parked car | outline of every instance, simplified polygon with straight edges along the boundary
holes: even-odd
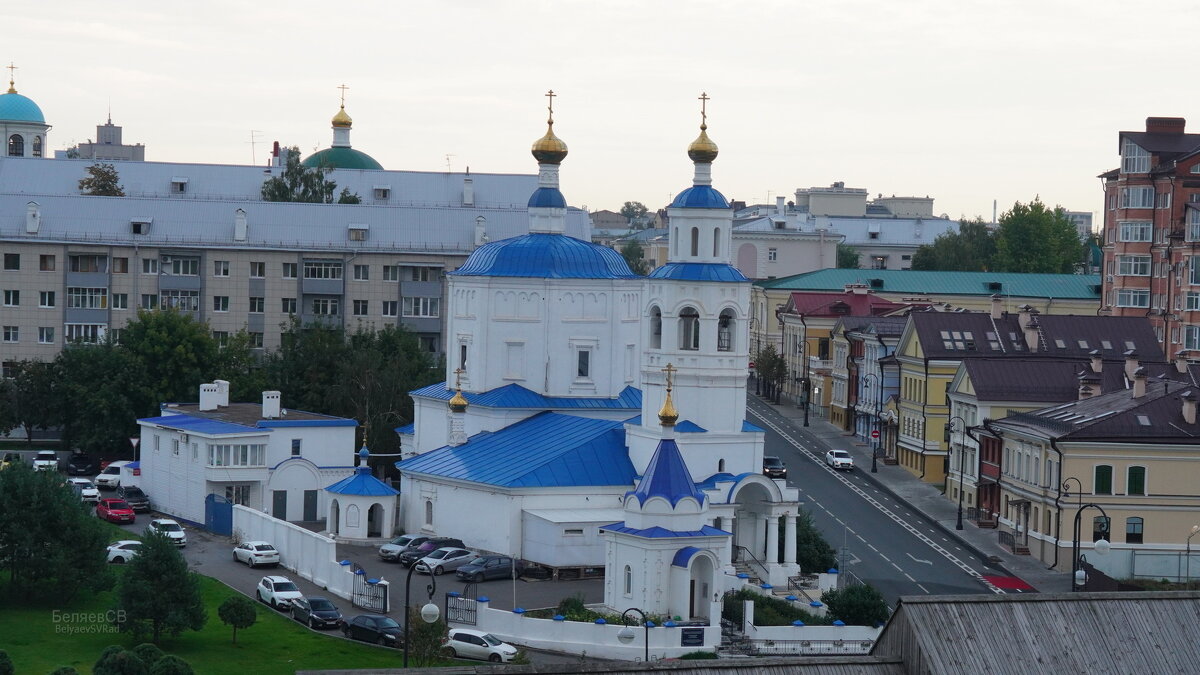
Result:
[[[294,600],[303,599],[303,595],[291,580],[283,576],[266,576],[261,579],[256,588],[256,598],[260,601],[265,603],[278,610],[286,611],[291,607]]]
[[[253,568],[259,565],[269,565],[278,566],[280,562],[279,552],[271,543],[264,541],[251,541],[241,543],[234,548],[233,555],[235,561],[244,563]]]
[[[135,540],[121,540],[113,543],[107,547],[107,562],[117,564],[123,564],[129,561],[139,553],[143,542]]]
[[[447,571],[453,571],[473,560],[476,555],[465,549],[454,547],[444,547],[431,552],[424,558],[414,563],[416,571],[436,575],[440,575]]]
[[[294,599],[291,609],[292,618],[305,624],[314,629],[339,627],[343,621],[340,611],[330,600],[321,597]]]
[[[422,535],[402,535],[395,538],[379,547],[378,554],[382,560],[392,562],[397,562],[401,554],[407,550],[413,549],[427,541],[430,537]]]
[[[59,460],[56,452],[52,450],[41,450],[36,453],[33,462],[33,466],[36,471],[59,471]]]
[[[401,553],[398,560],[402,566],[408,567],[437,549],[445,547],[463,547],[464,545],[460,539],[447,537],[432,537],[414,548],[410,548]]]
[[[151,511],[151,504],[148,495],[137,486],[125,486],[119,485],[116,489],[116,496],[126,501],[138,513]]]
[[[136,519],[133,509],[124,501],[118,498],[107,498],[99,500],[96,509],[96,516],[115,523],[134,523]]]
[[[89,455],[82,453],[75,453],[67,460],[66,469],[68,475],[82,476],[87,475],[93,475],[97,473],[99,469],[96,460]]]
[[[832,468],[837,469],[852,470],[854,466],[853,459],[846,450],[832,449],[825,454],[825,463]]]
[[[154,519],[149,524],[147,528],[147,532],[157,532],[165,536],[169,539],[177,546],[181,548],[187,546],[187,538],[186,533],[180,524],[176,521],[172,519]]]
[[[516,655],[518,650],[513,646],[502,641],[488,633],[482,631],[470,629],[450,629],[443,645],[451,658],[467,658],[485,660],[496,663],[511,661]]]
[[[131,463],[131,461],[121,460],[112,462],[102,468],[100,474],[96,477],[95,483],[99,489],[114,489],[120,485],[120,480],[121,468]]]
[[[457,569],[456,576],[460,581],[479,582],[492,579],[508,579],[513,578],[515,569],[515,576],[520,577],[524,571],[524,563],[509,556],[493,555],[476,557]]]
[[[4,469],[13,464],[19,463],[21,460],[20,454],[13,452],[6,452],[0,460],[0,470]]]
[[[403,643],[403,628],[392,618],[381,615],[359,615],[342,624],[342,630],[346,637],[353,639],[391,647],[401,647]]]
[[[78,497],[84,502],[97,503],[100,498],[99,490],[95,487],[91,481],[85,478],[69,478],[67,483]]]
[[[787,468],[779,457],[773,456],[764,456],[763,461],[763,473],[766,477],[787,479]]]

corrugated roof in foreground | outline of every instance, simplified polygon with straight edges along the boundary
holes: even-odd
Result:
[[[457,675],[492,675],[500,670],[509,675],[579,674],[602,673],[606,675],[622,675],[651,672],[678,675],[903,675],[907,672],[900,659],[856,655],[849,656],[772,657],[709,660],[641,661],[618,661],[600,660],[576,663],[546,663],[526,665],[506,665],[499,669],[489,665],[465,666],[448,670],[444,668],[430,668],[351,670],[298,670],[296,675],[367,675],[438,675],[446,675],[449,671]],[[681,628],[662,628],[678,632]]]
[[[952,272],[901,270],[824,269],[777,279],[755,282],[756,285],[767,289],[829,291],[842,291],[847,284],[868,284],[874,293],[900,293],[916,295],[970,295],[1042,298],[1100,300],[1099,275],[1001,273],[995,272]]]

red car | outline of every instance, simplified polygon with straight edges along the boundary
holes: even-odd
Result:
[[[96,510],[96,516],[102,518],[114,523],[134,523],[136,518],[133,510],[128,503],[121,499],[113,498],[107,498],[99,501]]]

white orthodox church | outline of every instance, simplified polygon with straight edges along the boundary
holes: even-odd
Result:
[[[446,382],[414,391],[415,423],[402,429],[401,525],[404,530],[460,537],[473,548],[510,554],[552,567],[606,567],[605,603],[616,610],[635,605],[651,613],[703,618],[718,616],[720,593],[741,584],[732,567],[735,557],[754,561],[765,581],[779,586],[796,573],[797,490],[761,475],[764,433],[745,421],[750,282],[730,264],[732,213],[726,200],[711,184],[711,167],[718,153],[702,122],[700,135],[687,149],[695,167],[694,183],[670,204],[671,248],[667,263],[646,277],[635,276],[617,251],[564,235],[565,200],[559,189],[559,168],[568,148],[553,132],[552,107],[548,131],[531,149],[539,164],[539,186],[529,200],[530,233],[482,245],[449,277]]]

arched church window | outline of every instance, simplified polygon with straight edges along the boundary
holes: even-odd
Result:
[[[721,239],[720,228],[716,228],[714,231],[713,248],[713,257],[720,257],[720,241]]]
[[[679,245],[679,240],[680,236],[678,227],[674,228],[674,233],[671,239],[672,246],[674,255],[678,255]]]
[[[433,522],[433,505],[431,500],[426,500],[425,503],[424,513],[425,517],[425,527],[429,528],[432,527]]]
[[[693,307],[686,307],[680,313],[680,349],[687,350],[698,350],[700,343],[700,333],[699,314]]]
[[[725,459],[721,458],[718,463],[718,473],[722,473],[725,472],[726,463]]]
[[[651,324],[650,347],[656,349],[661,349],[662,333],[662,317],[661,310],[656,306],[651,308]]]
[[[42,157],[42,137],[39,135],[34,137],[32,144],[32,157]]]
[[[690,248],[691,252],[691,256],[695,257],[698,256],[699,240],[699,228],[693,227],[691,230],[691,244]]]
[[[633,583],[632,576],[632,568],[627,564],[624,568],[623,581],[624,595],[631,595]]]
[[[18,134],[12,134],[8,140],[8,156],[20,157],[24,156],[24,138]]]
[[[732,310],[726,309],[720,314],[718,325],[718,351],[728,352],[733,350],[733,340],[735,321],[736,321]]]

